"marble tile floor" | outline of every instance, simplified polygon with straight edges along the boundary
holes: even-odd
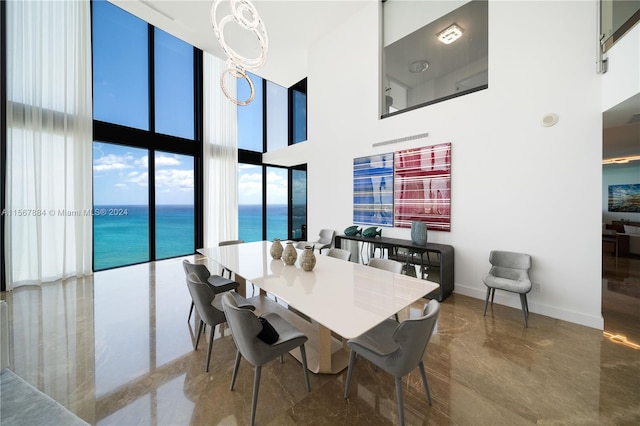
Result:
[[[195,322],[186,323],[190,300],[179,258],[99,272],[88,278],[20,288],[0,296],[9,303],[13,371],[94,425],[244,425],[249,423],[253,368],[243,359],[234,392],[228,391],[236,348],[226,326],[217,328],[209,374],[204,372],[207,342],[203,337],[196,352],[193,348]],[[405,417],[409,425],[522,425],[539,424],[640,425],[640,350],[606,339],[601,331],[531,313],[526,330],[519,310],[497,305],[483,318],[483,301],[455,294],[443,302],[437,334],[433,337],[424,357],[434,405],[428,406],[417,369],[404,379]],[[256,421],[257,425],[397,425],[394,378],[361,359],[356,364],[349,400],[342,399],[346,371],[336,375],[311,375],[311,393],[306,392],[300,364],[289,355],[281,365],[277,360],[263,367]],[[628,338],[639,344],[638,300],[624,294],[602,305],[613,312],[623,299],[628,305],[612,324],[619,331],[629,331]],[[420,302],[400,314],[401,319],[420,311]],[[622,279],[611,276],[603,281],[603,288]],[[619,326],[627,320],[636,322]]]

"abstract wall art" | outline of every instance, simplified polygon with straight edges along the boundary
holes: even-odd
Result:
[[[393,203],[394,192],[393,191],[394,157],[393,153],[356,158],[352,161],[354,166],[353,179],[353,222],[359,224],[367,224],[383,226],[393,226],[394,222]]]
[[[412,220],[426,222],[429,230],[450,231],[451,161],[451,142],[437,145],[399,151],[394,154],[395,175],[394,180],[394,221],[396,227],[410,228]]]
[[[625,184],[621,185],[609,185],[608,190],[608,211],[613,212],[633,212],[640,213],[640,184]]]

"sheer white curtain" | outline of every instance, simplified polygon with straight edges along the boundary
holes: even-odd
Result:
[[[7,157],[5,258],[7,270],[7,290],[22,284],[33,284],[92,273],[92,220],[88,213],[92,207],[92,123],[90,1],[9,1],[7,5]]]
[[[226,68],[224,61],[205,52],[203,60],[204,66],[204,150],[203,160],[204,170],[204,247],[216,246],[220,241],[236,239],[238,234],[238,181],[237,128],[237,106],[224,96],[219,83],[221,74]],[[227,79],[227,88],[231,94],[236,92],[235,79]]]

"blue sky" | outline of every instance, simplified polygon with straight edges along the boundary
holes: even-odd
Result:
[[[147,150],[98,142],[94,142],[93,150],[94,192],[94,205],[131,205],[148,204],[148,189],[149,181],[148,154]],[[174,154],[157,152],[155,156],[156,204],[162,205],[168,204],[194,205],[194,192],[193,161],[192,157]]]
[[[94,142],[93,154],[94,188],[94,204],[99,205],[135,205],[148,203],[148,150],[99,142]],[[158,152],[155,157],[156,175],[156,204],[193,204],[194,195],[193,159],[187,156]],[[238,175],[239,204],[260,204],[262,199],[262,167],[240,164]],[[267,200],[269,204],[287,204],[287,170],[269,166],[267,170]]]
[[[239,164],[238,180],[239,200],[239,205],[254,204],[262,204],[262,167],[245,164]],[[287,204],[287,189],[288,185],[287,170],[273,167],[267,167],[267,202],[270,204]]]

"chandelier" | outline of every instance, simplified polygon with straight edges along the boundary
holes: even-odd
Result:
[[[211,20],[214,33],[221,47],[228,58],[226,62],[227,68],[220,77],[220,84],[223,92],[227,98],[237,105],[244,106],[252,102],[255,96],[255,89],[251,80],[246,71],[254,71],[262,67],[266,61],[268,48],[268,38],[265,26],[260,17],[254,5],[248,0],[228,0],[231,13],[218,20],[218,6],[227,0],[214,0],[211,7]],[[234,22],[244,29],[252,32],[256,37],[260,46],[260,54],[253,58],[247,58],[241,55],[226,43],[224,36],[224,26],[230,22]],[[224,79],[228,76],[238,79],[245,79],[250,89],[249,97],[244,100],[239,100],[227,90]]]

